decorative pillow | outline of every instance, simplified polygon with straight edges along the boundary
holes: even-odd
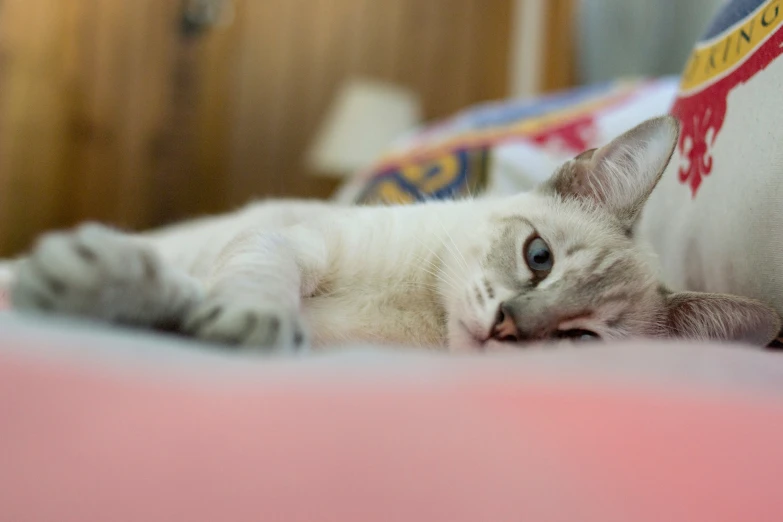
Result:
[[[727,3],[717,15],[704,37],[696,46],[682,76],[679,93],[671,112],[681,120],[682,129],[679,145],[659,186],[650,198],[640,229],[652,243],[659,256],[664,279],[679,289],[734,293],[766,301],[783,314],[783,264],[780,259],[783,236],[780,203],[783,192],[783,104],[780,97],[783,92],[783,0],[734,0]]]
[[[397,144],[372,168],[359,174],[344,187],[336,199],[346,202],[369,203],[406,203],[424,199],[466,196],[479,192],[508,193],[527,189],[548,177],[557,165],[585,150],[605,143],[647,118],[667,113],[677,91],[677,78],[666,78],[653,81],[626,81],[581,88],[530,101],[515,101],[489,104],[474,108],[414,133]]]

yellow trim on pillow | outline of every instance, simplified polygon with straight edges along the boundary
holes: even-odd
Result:
[[[680,87],[684,95],[704,87],[726,76],[740,65],[757,48],[767,40],[783,22],[783,0],[769,0],[763,4],[750,16],[713,39],[696,46],[685,68]]]

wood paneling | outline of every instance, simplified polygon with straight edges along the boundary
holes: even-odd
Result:
[[[170,24],[176,13],[173,2],[127,2],[108,0],[5,0],[0,11],[0,85],[4,85],[0,97],[0,243],[5,253],[27,245],[31,237],[44,229],[66,225],[88,218],[105,220],[125,225],[136,225],[150,223],[150,195],[158,181],[154,146],[171,122],[167,114],[172,97],[169,78],[176,39]]]
[[[576,28],[575,24],[577,4],[576,0],[546,0],[546,28],[544,34],[546,39],[545,52],[543,59],[542,92],[548,92],[566,89],[575,86],[577,82],[576,59]]]
[[[30,239],[45,229],[67,226],[86,219],[98,219],[131,228],[147,227],[202,213],[226,210],[254,197],[270,195],[327,196],[335,182],[307,175],[302,156],[340,83],[354,75],[392,81],[420,92],[427,118],[440,117],[476,102],[506,95],[511,0],[233,0],[233,20],[196,36],[184,36],[179,29],[183,0],[0,0],[0,5],[0,254],[7,255],[29,245]]]

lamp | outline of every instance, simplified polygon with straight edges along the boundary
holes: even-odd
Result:
[[[319,176],[342,178],[371,165],[393,141],[419,124],[421,117],[421,102],[413,91],[393,84],[362,79],[352,79],[344,84],[328,111],[324,120],[317,133],[307,158],[308,165]]]

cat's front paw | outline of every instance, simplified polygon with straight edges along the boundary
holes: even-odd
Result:
[[[272,303],[236,302],[225,300],[208,299],[190,314],[184,325],[184,332],[202,340],[215,343],[248,348],[270,353],[294,353],[304,350],[307,344],[306,328],[298,312]]]
[[[162,298],[173,294],[170,279],[156,253],[126,235],[98,224],[86,224],[72,231],[46,234],[37,244],[30,255],[18,264],[11,290],[11,303],[15,309],[61,314],[135,324],[152,324],[169,315],[167,300]]]

